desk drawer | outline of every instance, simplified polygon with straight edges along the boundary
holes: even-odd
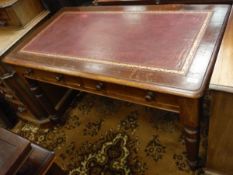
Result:
[[[150,91],[138,88],[115,84],[114,83],[102,82],[95,80],[86,78],[78,77],[74,77],[55,73],[29,69],[24,68],[20,67],[16,67],[17,71],[24,76],[30,79],[46,82],[57,85],[77,89],[79,90],[105,96],[123,100],[148,106],[160,108],[177,112],[179,111],[178,106],[178,97],[171,95],[164,94]]]
[[[83,79],[83,88],[89,92],[95,92],[99,94],[102,94],[106,96],[113,97],[124,100],[153,107],[154,106],[162,108],[169,108],[169,105],[172,109],[173,107],[177,108],[177,106],[178,102],[176,97],[174,96],[150,91],[138,88],[130,87],[111,83],[107,83],[89,79]]]
[[[56,73],[42,71],[33,69],[34,70],[20,67],[15,67],[16,71],[22,75],[28,78],[41,81],[46,82],[57,85],[59,85],[67,87],[71,86],[75,88],[77,88],[81,87],[82,83],[82,79],[81,78],[69,76],[63,75]]]

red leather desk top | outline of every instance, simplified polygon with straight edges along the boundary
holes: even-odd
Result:
[[[42,56],[59,57],[69,57],[77,60],[124,66],[131,67],[135,67],[139,69],[144,69],[155,70],[178,73],[184,73],[188,63],[191,62],[193,55],[202,37],[210,18],[211,12],[183,11],[179,12],[171,11],[123,12],[70,12],[68,11],[59,16],[59,17],[41,32],[21,50],[21,52],[30,53]]]
[[[94,78],[98,80],[105,80],[109,78],[114,82],[165,92],[179,94],[186,96],[200,95],[204,89],[204,85],[209,77],[216,53],[216,49],[221,41],[221,34],[224,28],[230,6],[224,5],[171,5],[169,6],[142,6],[134,7],[130,6],[124,7],[95,7],[68,9],[62,11],[51,20],[32,35],[22,44],[4,59],[5,62],[18,65],[90,78]]]

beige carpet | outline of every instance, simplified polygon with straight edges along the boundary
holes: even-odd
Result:
[[[178,115],[171,113],[142,106],[98,96],[92,95],[85,95],[85,97],[75,104],[66,114],[67,119],[66,124],[47,129],[38,127],[28,123],[22,123],[15,128],[15,132],[44,147],[50,150],[54,150],[57,156],[56,163],[70,175],[167,175],[187,175],[192,173],[187,165],[184,141],[182,133],[182,129],[178,121]],[[201,156],[204,162],[205,154],[205,150],[207,140],[205,122],[202,122],[202,128],[201,147]]]

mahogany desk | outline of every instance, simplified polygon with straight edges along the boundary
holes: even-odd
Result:
[[[229,12],[231,6],[225,5],[169,5],[167,6],[133,6],[68,8],[61,11],[36,31],[14,50],[4,58],[4,62],[13,65],[19,73],[28,78],[68,87],[92,93],[110,97],[179,113],[184,128],[187,151],[187,155],[191,168],[195,168],[198,164],[200,100],[207,86],[215,60]]]

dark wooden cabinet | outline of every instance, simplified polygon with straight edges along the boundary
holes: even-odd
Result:
[[[219,52],[210,84],[211,96],[211,110],[209,131],[208,146],[207,162],[206,167],[206,173],[209,174],[215,173],[216,174],[224,174],[231,175],[233,172],[233,141],[232,137],[233,119],[233,82],[233,47],[233,11],[232,9],[228,22]]]
[[[233,146],[232,148],[233,142],[232,136],[233,120],[233,112],[232,108],[233,100],[233,96],[232,92],[227,92],[223,90],[212,90],[211,93],[212,101],[211,114],[209,130],[208,147],[208,152],[206,170],[206,174],[210,175],[214,173],[214,174],[225,175],[231,175],[233,171]]]

